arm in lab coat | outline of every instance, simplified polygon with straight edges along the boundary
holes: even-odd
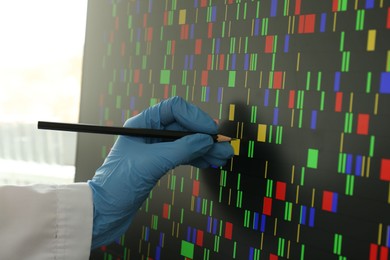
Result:
[[[92,192],[87,183],[74,183],[76,184],[58,185],[5,186],[0,186],[0,259],[15,260],[27,259],[32,260],[40,260],[51,259],[61,260],[76,259],[81,260],[89,258],[91,243],[93,216],[93,209]]]

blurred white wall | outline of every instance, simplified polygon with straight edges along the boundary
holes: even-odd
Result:
[[[0,135],[0,183],[24,184],[37,182],[42,183],[57,183],[72,182],[74,175],[74,161],[76,145],[76,134],[45,131],[35,129],[36,122],[40,120],[70,122],[78,122],[80,90],[87,7],[87,0],[66,0],[61,1],[41,0],[20,0],[16,1],[0,0]],[[33,153],[41,153],[40,157]]]

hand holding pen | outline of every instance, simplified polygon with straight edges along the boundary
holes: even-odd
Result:
[[[174,141],[163,142],[158,138],[149,138],[120,135],[103,164],[96,172],[95,176],[88,183],[93,190],[94,210],[93,241],[93,248],[109,243],[123,234],[131,223],[134,216],[157,182],[168,171],[179,165],[191,165],[205,169],[211,165],[222,166],[233,156],[233,149],[229,142],[215,142],[211,136],[218,134],[218,126],[211,117],[197,107],[178,97],[173,97],[147,109],[138,115],[131,118],[125,122],[124,127],[154,129],[178,131],[195,132],[196,134],[188,135]]]

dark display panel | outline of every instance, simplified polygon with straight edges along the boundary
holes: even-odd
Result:
[[[128,232],[114,243],[92,252],[92,259],[369,259],[389,259],[390,231],[390,3],[383,0],[279,0],[257,1],[165,0],[111,1],[89,0],[81,102],[80,123],[121,126],[127,118],[164,99],[177,95],[199,106],[219,122],[221,133],[239,138],[234,144],[236,155],[225,167],[202,170],[187,166],[179,167],[169,172],[158,184],[140,210]],[[79,134],[76,181],[86,181],[101,164],[115,141],[115,137]]]

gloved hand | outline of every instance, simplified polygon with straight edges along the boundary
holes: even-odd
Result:
[[[134,216],[160,178],[168,171],[179,165],[187,164],[202,168],[212,165],[219,166],[226,164],[227,160],[233,156],[233,149],[229,143],[214,143],[209,134],[193,134],[171,142],[163,142],[159,139],[123,136],[119,136],[103,164],[96,172],[95,176],[88,183],[93,192],[94,214],[93,225],[92,248],[113,242],[127,230]],[[173,97],[147,109],[138,115],[127,120],[123,126],[127,127],[161,129],[199,132],[211,134],[217,134],[217,125],[208,115],[197,107],[188,103],[180,97]]]

